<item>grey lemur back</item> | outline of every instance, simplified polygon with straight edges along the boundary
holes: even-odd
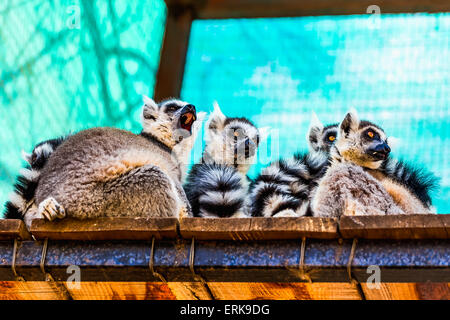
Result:
[[[432,213],[431,202],[428,194],[435,182],[431,175],[423,174],[402,162],[398,162],[389,158],[390,149],[387,136],[380,127],[368,121],[360,121],[356,112],[349,112],[339,126],[338,136],[330,152],[329,166],[313,195],[312,208],[314,216],[319,216],[364,215],[409,214]],[[427,191],[417,191],[423,189]]]
[[[137,135],[127,131],[113,128],[96,128],[85,130],[71,136],[53,152],[43,169],[36,192],[36,203],[38,203],[38,214],[50,220],[67,216],[78,218],[130,216],[135,217],[177,217],[190,215],[190,208],[181,186],[184,163],[176,155],[188,153],[182,149],[186,146],[192,147],[192,127],[196,118],[195,107],[182,101],[174,100],[164,101],[158,105],[151,99],[145,98],[142,116],[143,128],[141,135]]]
[[[247,217],[245,210],[245,200],[248,190],[248,179],[246,175],[250,166],[254,161],[258,145],[261,139],[259,130],[246,118],[231,118],[224,116],[218,105],[214,105],[214,111],[210,116],[206,126],[207,143],[200,163],[194,164],[190,171],[184,188],[192,207],[193,215],[200,217]]]

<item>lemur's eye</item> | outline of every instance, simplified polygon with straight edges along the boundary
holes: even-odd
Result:
[[[331,134],[328,138],[330,142],[331,140],[331,142],[335,141],[336,137],[332,135]]]
[[[368,131],[367,134],[370,138],[374,138],[375,135],[373,131]]]
[[[234,132],[234,136],[237,137],[239,137],[240,134],[239,131],[235,130]]]

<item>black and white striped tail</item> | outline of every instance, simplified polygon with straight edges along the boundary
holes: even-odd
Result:
[[[244,202],[247,191],[242,179],[247,179],[233,167],[217,164],[195,164],[192,168],[187,178],[187,181],[184,187],[187,197],[191,204],[193,215],[197,217],[231,217],[243,214]]]
[[[249,211],[252,216],[258,216],[269,217],[274,216],[283,212],[290,211],[299,216],[307,215],[309,212],[309,199],[311,187],[315,184],[318,176],[323,173],[326,162],[326,157],[313,154],[296,154],[293,159],[285,160],[280,160],[273,163],[264,169],[251,185],[249,196]]]
[[[24,215],[27,211],[34,203],[35,192],[38,184],[41,170],[47,162],[50,156],[54,151],[67,137],[61,137],[44,141],[36,145],[31,155],[24,154],[24,158],[29,164],[21,170],[14,186],[14,191],[10,196],[10,200],[6,202],[3,217],[7,219],[23,219]]]
[[[408,188],[422,203],[425,207],[431,208],[432,202],[430,193],[436,189],[437,189],[439,179],[430,172],[420,167],[416,167],[403,160],[399,160],[388,158],[383,164],[380,169],[390,178]]]
[[[34,201],[35,192],[38,184],[39,176],[39,172],[32,169],[30,167],[21,170],[21,175],[19,175],[14,186],[14,191],[10,196],[10,200],[6,202],[5,207],[4,218],[9,219],[23,219],[23,216]]]

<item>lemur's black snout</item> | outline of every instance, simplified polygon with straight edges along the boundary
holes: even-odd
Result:
[[[190,104],[186,104],[188,105],[184,106],[182,113],[191,112],[195,114],[196,113],[196,109],[194,105]]]
[[[245,146],[245,157],[247,158],[254,155],[254,154],[256,150],[256,146],[254,142],[251,139],[247,138],[246,138],[244,146]]]
[[[373,157],[378,160],[385,160],[391,151],[391,149],[386,142],[382,142],[382,143],[377,144],[368,150],[368,153]]]

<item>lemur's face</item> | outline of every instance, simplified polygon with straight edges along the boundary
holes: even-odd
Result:
[[[321,151],[328,153],[330,152],[331,147],[335,142],[337,135],[338,127],[337,123],[332,125],[329,125],[325,127],[311,126],[309,131],[308,138],[309,145],[311,150],[316,152]]]
[[[256,152],[259,142],[259,136],[257,128],[249,121],[244,118],[226,118],[225,125],[222,136],[225,151],[229,156],[233,155],[234,160],[239,162],[254,156]]]
[[[173,99],[164,101],[158,104],[156,104],[151,98],[144,97],[145,104],[143,108],[142,118],[143,124],[143,132],[150,133],[167,142],[170,141],[172,145],[181,142],[184,138],[189,137],[192,133],[192,126],[197,118],[195,106],[183,101]]]
[[[355,112],[349,112],[340,125],[337,140],[335,144],[336,148],[343,158],[364,167],[372,169],[378,169],[384,160],[388,157],[391,150],[388,144],[386,135],[382,129],[376,125],[368,121],[360,121]]]
[[[211,115],[207,125],[208,142],[205,148],[205,152],[217,163],[232,164],[240,164],[251,163],[251,159],[255,156],[260,140],[260,134],[257,128],[246,118],[226,118],[217,105],[214,111]]]

